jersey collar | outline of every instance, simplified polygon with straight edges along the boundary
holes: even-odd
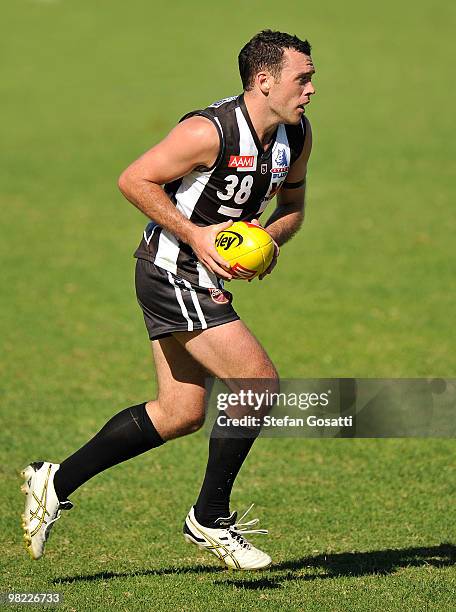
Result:
[[[248,112],[244,99],[244,94],[241,94],[238,98],[238,103],[245,118],[251,132],[254,141],[259,153],[261,159],[266,159],[271,156],[273,147],[277,136],[278,127],[274,132],[270,142],[267,150],[265,151],[263,146],[259,139]]]

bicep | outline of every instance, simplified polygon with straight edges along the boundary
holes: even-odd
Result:
[[[220,144],[218,132],[210,120],[199,116],[190,118],[180,123],[159,143],[146,152],[129,166],[123,173],[131,180],[146,180],[161,185],[177,179],[189,173],[197,167],[202,166],[210,167],[215,161],[218,155]]]

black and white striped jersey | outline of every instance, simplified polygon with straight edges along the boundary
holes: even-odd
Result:
[[[184,116],[181,121],[194,115],[201,115],[211,120],[217,129],[220,140],[220,150],[217,160],[211,168],[200,167],[183,177],[164,186],[165,191],[180,212],[194,223],[201,226],[220,223],[229,219],[249,221],[261,214],[285,181],[290,167],[302,152],[305,138],[305,119],[298,125],[279,125],[267,150],[263,149],[251,121],[242,95],[219,100],[203,110],[194,111]],[[218,287],[217,278],[199,262],[190,247],[152,221],[147,225],[140,244],[135,253],[135,257],[148,260],[170,272],[203,287]]]

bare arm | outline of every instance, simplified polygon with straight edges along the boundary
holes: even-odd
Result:
[[[182,241],[190,245],[198,258],[209,270],[224,278],[232,278],[226,271],[230,266],[217,252],[214,245],[217,233],[231,225],[232,221],[205,227],[196,226],[179,211],[170,200],[162,188],[164,184],[180,178],[200,166],[210,167],[216,160],[220,145],[217,130],[210,120],[203,117],[194,116],[177,125],[164,140],[145,153],[124,171],[118,181],[119,188],[125,197],[148,217]]]

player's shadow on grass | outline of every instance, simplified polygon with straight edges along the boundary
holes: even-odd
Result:
[[[140,577],[147,576],[161,576],[174,574],[178,575],[193,574],[206,574],[223,572],[225,568],[214,566],[197,564],[199,565],[151,569],[134,571],[120,572],[105,571],[92,574],[82,574],[71,576],[61,577],[57,577],[52,580],[52,584],[65,584],[77,582],[88,582],[104,580]]]
[[[368,575],[384,575],[391,574],[402,568],[429,566],[438,568],[451,566],[456,564],[456,546],[448,543],[443,543],[438,546],[430,547],[417,547],[402,549],[387,549],[379,551],[326,554],[304,557],[279,563],[272,566],[270,571],[278,573],[268,578],[260,578],[251,580],[239,579],[223,580],[223,584],[250,590],[258,589],[279,588],[283,587],[288,580],[301,580],[308,581],[346,577],[356,577]],[[313,570],[318,570],[314,573],[301,574],[302,570]]]
[[[428,547],[414,547],[402,549],[388,549],[377,551],[326,554],[304,557],[299,559],[282,562],[274,567],[278,570],[301,570],[305,568],[312,568],[324,570],[326,576],[331,577],[354,576],[361,576],[369,574],[391,574],[401,568],[426,566],[439,567],[446,567],[456,564],[456,546],[449,543],[443,543],[438,546]]]
[[[354,577],[377,574],[384,575],[393,573],[401,568],[429,566],[438,568],[456,565],[456,545],[443,543],[438,546],[428,547],[417,547],[401,549],[389,549],[377,551],[325,554],[303,557],[275,564],[268,570],[259,577],[245,578],[238,573],[229,573],[222,567],[203,565],[163,568],[125,572],[100,572],[92,574],[58,577],[53,579],[53,584],[59,584],[127,578],[138,576],[160,576],[174,574],[216,574],[220,576],[229,576],[230,580],[220,580],[217,584],[252,590],[259,589],[273,589],[282,588],[287,580],[300,580],[309,581],[345,577]],[[302,574],[303,570],[316,570],[315,572]]]

